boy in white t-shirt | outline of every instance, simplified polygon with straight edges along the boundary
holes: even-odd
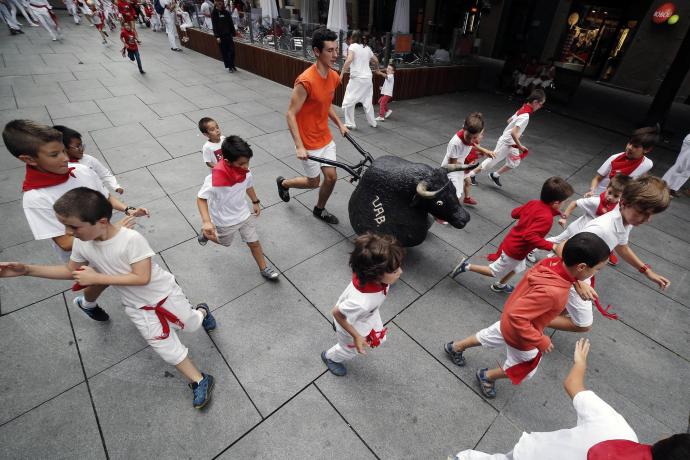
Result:
[[[230,136],[223,141],[221,146],[223,159],[214,166],[198,193],[197,204],[202,220],[202,229],[197,241],[203,246],[209,240],[224,246],[230,246],[236,233],[239,233],[242,239],[249,247],[263,277],[269,280],[276,280],[280,275],[267,265],[256,229],[256,219],[261,212],[260,201],[254,192],[252,175],[249,169],[249,161],[254,154],[248,144],[238,136]],[[246,200],[247,195],[253,203],[253,215]]]
[[[55,125],[54,128],[62,133],[62,141],[69,158],[69,162],[73,164],[77,163],[85,165],[91,168],[99,177],[102,182],[108,189],[122,195],[124,190],[117,180],[113,173],[96,158],[90,155],[84,153],[84,147],[81,134],[75,130],[62,125]]]
[[[389,63],[385,73],[379,70],[374,71],[376,74],[381,76],[384,78],[384,82],[380,90],[381,95],[378,102],[379,104],[379,115],[376,119],[376,121],[384,121],[392,114],[392,110],[388,109],[388,102],[392,99],[394,86],[394,76],[396,69],[395,64]]]
[[[343,362],[353,359],[359,354],[366,354],[365,348],[375,348],[385,341],[387,328],[384,328],[379,310],[387,295],[389,286],[397,281],[402,273],[401,266],[405,251],[392,236],[368,233],[358,237],[354,243],[354,249],[350,256],[349,264],[353,272],[352,280],[341,295],[332,311],[336,333],[337,343],[328,350],[321,353],[321,358],[330,372],[337,376],[345,376],[347,371]]]
[[[217,122],[211,118],[207,117],[204,117],[199,120],[198,126],[201,133],[208,139],[202,147],[203,160],[208,167],[212,169],[217,163],[223,159],[221,148],[221,144],[225,138],[221,133],[221,131]]]
[[[72,253],[68,264],[51,266],[27,265],[13,262],[0,264],[0,277],[27,276],[51,279],[73,280],[80,286],[111,286],[119,292],[125,311],[146,341],[163,360],[174,366],[190,381],[194,397],[193,404],[195,408],[202,408],[209,402],[214,380],[212,376],[200,373],[188,356],[188,350],[179,340],[176,330],[186,329],[191,332],[202,326],[208,333],[216,327],[216,321],[205,303],[193,308],[176,282],[172,274],[160,268],[152,259],[155,254],[142,235],[135,231],[111,223],[112,207],[101,193],[85,187],[79,187],[68,192],[55,202],[54,209],[58,219],[75,239]]]
[[[488,174],[496,185],[501,186],[500,176],[518,167],[522,159],[528,155],[528,149],[521,143],[521,138],[529,122],[531,114],[539,110],[544,106],[546,99],[544,91],[540,89],[535,89],[528,97],[524,105],[513,115],[507,121],[508,125],[504,130],[494,149],[495,157],[484,160],[480,166],[470,173],[471,180],[475,184],[475,178],[482,170],[487,172],[495,167],[501,161],[505,160],[505,163],[499,170]]]
[[[612,155],[604,162],[591,182],[590,190],[584,195],[586,197],[599,195],[605,190],[609,180],[618,174],[629,176],[634,179],[647,173],[653,166],[653,161],[646,156],[652,149],[654,145],[658,140],[658,135],[657,128],[653,127],[639,128],[633,132],[627,144],[624,152]]]
[[[73,235],[66,234],[64,225],[58,220],[52,206],[65,192],[78,187],[87,187],[100,193],[107,198],[114,209],[124,212],[128,217],[121,221],[120,225],[131,225],[131,217],[148,215],[146,208],[135,208],[124,204],[106,190],[97,174],[89,167],[79,164],[68,165],[69,158],[65,151],[60,131],[48,126],[29,120],[13,120],[6,125],[3,131],[3,140],[9,152],[18,159],[26,164],[26,174],[23,186],[23,209],[30,228],[36,240],[51,239],[55,252],[62,261],[68,262],[74,239]],[[107,321],[110,316],[98,306],[96,300],[106,286],[93,286],[86,289],[83,296],[75,298],[75,304],[91,318],[98,321]]]

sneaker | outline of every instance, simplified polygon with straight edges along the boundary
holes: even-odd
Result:
[[[356,125],[349,124],[345,124],[346,127],[350,130],[356,130]]]
[[[490,381],[486,376],[488,368],[483,368],[476,371],[476,377],[478,381],[480,390],[485,397],[491,399],[495,398],[496,394],[495,386],[495,382]]]
[[[196,310],[205,310],[206,314],[202,322],[202,326],[206,332],[210,332],[214,330],[217,326],[216,320],[210,311],[210,309],[206,303],[201,303],[196,306]]]
[[[500,181],[500,177],[496,176],[494,176],[494,173],[490,173],[489,176],[492,180],[497,186],[502,187],[502,185]]]
[[[531,263],[536,263],[537,261],[535,250],[532,250],[527,254],[526,259]]]
[[[379,116],[374,119],[378,122],[385,121],[385,118],[380,116]]]
[[[435,218],[436,223],[437,223],[441,225],[448,225],[448,222],[438,218]]]
[[[473,186],[477,186],[478,184],[478,183],[475,176],[470,176],[471,185]]]
[[[85,301],[84,296],[77,296],[73,301],[74,305],[76,306],[89,316],[93,320],[104,322],[109,320],[109,315],[98,305],[94,307],[90,308],[86,308],[82,306]]]
[[[501,285],[498,283],[493,283],[490,287],[491,290],[498,293],[505,293],[509,294],[513,292],[514,288],[515,287],[509,284]]]
[[[313,210],[313,215],[318,218],[329,224],[336,225],[339,223],[339,219],[335,216],[326,210],[325,208],[319,211],[315,206]]]
[[[267,266],[266,268],[260,271],[260,274],[265,278],[269,280],[275,280],[279,277],[279,273],[277,272],[272,268]]]
[[[463,204],[468,205],[474,206],[478,204],[478,201],[475,199],[471,197],[465,197],[463,200]]]
[[[331,360],[326,357],[326,351],[321,352],[321,359],[326,365],[329,371],[333,374],[340,377],[346,375],[347,371],[345,366],[341,363],[335,362]]]
[[[454,351],[452,346],[454,342],[450,342],[444,345],[444,349],[445,353],[449,356],[452,362],[458,366],[465,366],[465,360],[463,356],[463,352],[458,352]]]
[[[617,255],[613,252],[611,252],[608,260],[608,264],[612,266],[617,266],[618,264],[618,260]]]
[[[394,112],[391,110],[387,110],[384,116],[385,119],[386,117],[386,119],[390,117],[390,115]]]
[[[205,246],[209,240],[207,239],[203,233],[202,231],[198,236],[197,239],[198,243],[202,246]]]
[[[469,258],[465,257],[461,259],[461,260],[454,268],[451,272],[450,274],[451,278],[454,278],[459,274],[463,273],[467,271],[470,264],[468,259]]]
[[[190,383],[189,386],[193,392],[193,406],[197,409],[201,409],[209,403],[211,399],[211,394],[214,384],[214,378],[210,375],[202,373],[202,380],[199,382]]]
[[[140,74],[145,74],[146,72],[144,70],[140,70]]]
[[[282,176],[278,176],[276,179],[278,190],[279,197],[285,202],[289,202],[290,199],[289,190],[288,188],[283,187],[282,182],[286,179]]]

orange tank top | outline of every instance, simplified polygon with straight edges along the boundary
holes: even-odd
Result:
[[[307,97],[296,117],[300,135],[305,149],[314,150],[322,148],[331,142],[332,135],[328,126],[328,113],[337,87],[340,83],[339,76],[334,70],[330,69],[326,78],[322,77],[319,73],[315,63],[296,78],[295,85],[301,84],[307,92]]]

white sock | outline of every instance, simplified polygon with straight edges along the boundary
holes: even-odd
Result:
[[[490,174],[494,176],[492,177],[500,177],[500,174],[498,172],[494,172]]]
[[[99,305],[98,304],[97,301],[88,301],[84,298],[83,302],[82,303],[82,307],[88,309],[94,308]]]

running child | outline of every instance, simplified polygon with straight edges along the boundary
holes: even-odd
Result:
[[[499,379],[509,378],[514,385],[532,377],[536,372],[542,355],[553,351],[554,347],[548,335],[544,334],[544,330],[554,318],[558,316],[565,306],[570,288],[575,281],[589,278],[604,266],[610,252],[603,239],[592,233],[583,232],[574,236],[565,243],[562,253],[562,259],[558,257],[544,259],[528,271],[507,300],[499,321],[462,340],[448,343],[444,346],[444,350],[453,363],[459,366],[466,365],[464,351],[471,347],[506,348],[506,359],[502,367],[479,369],[476,374],[480,390],[485,397],[493,399],[496,395],[495,381]]]
[[[90,155],[84,153],[84,145],[82,141],[82,135],[77,131],[65,126],[56,125],[52,127],[62,133],[62,141],[68,156],[70,163],[77,163],[85,165],[92,169],[97,174],[101,181],[109,190],[114,191],[119,194],[123,194],[124,190],[117,180],[113,173],[96,158]]]
[[[111,286],[119,293],[127,315],[151,347],[167,363],[175,366],[191,383],[194,407],[200,409],[210,401],[210,393],[215,381],[211,375],[201,373],[188,356],[188,349],[179,340],[176,330],[194,331],[201,326],[208,332],[216,328],[216,322],[207,305],[202,303],[193,308],[177,284],[173,275],[159,267],[152,259],[155,254],[143,236],[137,232],[111,223],[113,207],[103,195],[96,191],[85,187],[79,187],[66,193],[54,203],[53,208],[57,217],[69,234],[75,237],[72,253],[66,265],[32,265],[13,262],[0,263],[0,277],[29,276],[50,279],[73,280],[81,286]]]
[[[396,69],[395,65],[389,62],[385,73],[377,69],[373,72],[384,78],[384,82],[380,90],[381,95],[378,102],[379,104],[379,116],[374,120],[379,121],[384,121],[392,114],[392,110],[388,109],[388,102],[392,99],[394,86],[394,76]]]
[[[341,295],[332,311],[336,333],[337,343],[328,350],[321,353],[321,358],[330,372],[337,376],[344,376],[348,372],[343,362],[354,359],[359,354],[366,354],[365,348],[375,348],[385,341],[387,329],[383,325],[379,309],[387,297],[389,286],[397,281],[402,273],[401,265],[404,257],[404,250],[392,236],[368,233],[358,237],[354,243],[354,249],[350,256],[349,264],[353,272],[352,280]]]
[[[618,204],[621,196],[625,187],[630,181],[630,177],[618,174],[612,178],[607,186],[605,191],[598,196],[579,199],[570,203],[566,208],[558,222],[565,230],[556,236],[546,238],[546,240],[555,243],[562,243],[583,229],[585,225],[595,218],[613,210]],[[568,217],[573,213],[576,208],[580,208],[583,212],[583,215],[579,217],[566,227]],[[537,250],[533,250],[527,256],[527,260],[532,263],[536,263],[536,254]],[[612,252],[609,259],[609,264],[615,266],[618,262],[614,252]]]
[[[141,43],[137,39],[131,22],[124,22],[122,28],[120,35],[120,39],[124,46],[121,52],[124,58],[126,50],[127,55],[131,61],[136,61],[140,74],[144,74],[146,73],[143,69],[137,43]]]
[[[658,140],[658,135],[657,128],[653,127],[648,127],[634,130],[627,144],[624,152],[615,154],[608,158],[597,171],[597,173],[592,180],[590,190],[583,196],[587,197],[599,195],[605,190],[609,180],[618,174],[629,176],[634,179],[647,173],[653,166],[653,161],[646,156],[652,149],[654,145]]]
[[[553,243],[545,239],[553,224],[553,217],[561,215],[560,207],[565,200],[573,194],[573,187],[560,177],[551,177],[543,184],[539,200],[532,200],[521,206],[512,210],[511,217],[518,220],[517,224],[513,226],[500,245],[497,252],[487,257],[492,263],[487,266],[470,264],[467,257],[463,258],[450,274],[453,278],[459,274],[469,271],[500,279],[494,283],[490,287],[493,292],[513,293],[514,286],[507,284],[508,280],[515,274],[525,270],[526,266],[524,259],[531,250],[538,248],[550,251],[554,247]]]
[[[253,153],[249,145],[238,136],[230,136],[221,143],[223,159],[216,164],[198,192],[197,203],[202,222],[202,231],[198,238],[199,244],[204,245],[210,240],[224,246],[230,246],[237,232],[249,248],[259,268],[261,276],[269,280],[276,280],[280,275],[267,265],[256,230],[256,219],[261,213],[260,201],[254,191],[252,174],[249,170],[249,163]],[[246,201],[246,195],[251,199],[253,206],[253,215]]]
[[[540,89],[535,89],[528,97],[524,105],[513,115],[507,121],[507,125],[498,141],[494,150],[496,157],[485,159],[480,166],[470,173],[470,177],[473,183],[477,183],[475,177],[482,171],[488,172],[501,162],[505,160],[505,164],[497,171],[489,173],[489,176],[496,185],[501,186],[500,176],[518,167],[522,159],[528,155],[528,148],[522,144],[521,138],[530,120],[531,114],[541,109],[547,100],[544,91]]]
[[[198,125],[200,132],[208,139],[202,147],[202,154],[205,164],[212,169],[218,162],[223,160],[223,156],[221,147],[222,143],[225,138],[221,133],[218,123],[210,117],[204,117],[199,120]]]

